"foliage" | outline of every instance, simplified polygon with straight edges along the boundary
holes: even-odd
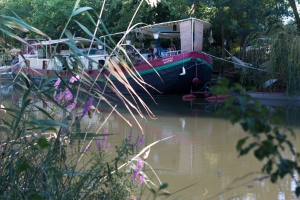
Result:
[[[137,196],[138,185],[131,180],[133,175],[146,178],[147,182],[152,183],[141,170],[139,156],[151,147],[149,146],[138,153],[134,143],[130,142],[128,137],[123,141],[122,145],[116,148],[117,155],[110,163],[106,159],[106,152],[103,148],[103,141],[107,134],[91,133],[91,124],[86,127],[81,127],[80,122],[84,119],[94,116],[100,101],[108,102],[103,91],[98,89],[85,72],[79,58],[86,55],[81,54],[74,43],[67,44],[72,48],[75,60],[74,64],[66,67],[70,72],[73,66],[80,66],[74,75],[73,81],[56,78],[60,81],[55,88],[48,86],[52,83],[50,78],[38,85],[31,84],[27,85],[21,82],[14,83],[25,89],[19,106],[4,109],[7,113],[1,124],[1,157],[3,164],[0,172],[1,198],[44,199],[48,198],[71,199],[89,198],[94,199],[117,199]],[[39,36],[58,38],[64,35],[71,39],[76,30],[76,36],[87,36],[101,43],[98,37],[108,32],[104,24],[114,31],[130,29],[135,22],[154,23],[193,16],[210,21],[214,24],[214,31],[216,35],[220,35],[220,25],[226,25],[225,36],[229,42],[240,36],[242,45],[247,35],[255,31],[264,29],[266,25],[280,20],[280,17],[287,14],[286,1],[227,1],[229,0],[186,2],[181,0],[161,1],[154,10],[140,1],[109,1],[105,6],[105,12],[104,16],[95,12],[91,6],[97,11],[101,11],[102,1],[96,0],[91,1],[85,0],[73,2],[58,0],[52,1],[24,0],[18,1],[8,0],[0,3],[2,16],[0,26],[5,48],[9,48],[9,37],[22,41],[22,37],[28,33],[6,23],[7,21],[17,23],[18,27],[25,26],[33,36]],[[253,150],[256,157],[260,160],[267,160],[263,167],[263,171],[270,174],[273,182],[287,174],[292,175],[294,169],[300,172],[297,162],[299,153],[296,160],[290,160],[283,157],[280,151],[287,149],[294,153],[292,144],[279,127],[272,127],[266,123],[269,119],[268,111],[258,102],[245,95],[241,95],[237,99],[241,107],[235,107],[233,98],[226,100],[226,112],[234,124],[242,119],[242,126],[244,130],[249,132],[249,136],[240,140],[237,145],[237,149],[242,156]],[[103,68],[122,82],[124,75],[114,60],[110,57],[107,65]],[[112,53],[117,55],[125,49],[120,45],[126,36],[117,43],[111,40],[105,45]],[[131,104],[122,94],[115,90],[121,100],[126,106],[138,112],[143,117],[139,107]],[[82,157],[87,155],[92,143],[96,143],[98,149],[86,163],[82,163]],[[168,195],[164,190],[167,185],[162,183],[159,188],[151,190],[155,197],[161,195]],[[151,116],[151,111],[127,84],[133,98],[141,103]],[[132,65],[125,62],[125,58],[117,57],[118,60],[128,72],[134,74],[131,70]],[[45,35],[23,22],[20,18],[45,31]],[[38,119],[35,115],[36,110],[43,113],[44,117]],[[49,106],[43,108],[36,105],[41,102]],[[219,88],[214,91],[230,92],[224,88]],[[136,77],[136,82],[145,85],[142,80]],[[249,101],[254,102],[255,106],[248,106]],[[59,118],[60,113],[66,113],[63,118]],[[113,85],[108,82],[108,87],[115,89]],[[299,185],[295,193],[299,196]],[[111,105],[113,113],[116,106]],[[217,39],[217,44],[221,43],[221,39]],[[76,149],[74,155],[70,149]],[[238,85],[235,89],[243,90]],[[14,18],[6,17],[14,14]],[[135,154],[134,159],[128,159]],[[92,104],[96,109],[92,111]],[[82,108],[78,112],[75,108]],[[18,15],[11,11],[16,10]],[[274,47],[279,48],[274,42]],[[136,15],[138,8],[140,13]],[[252,136],[253,142],[249,141]]]
[[[221,46],[222,40],[221,35],[221,25],[225,25],[225,38],[227,41],[227,48],[231,48],[231,43],[240,43],[239,46],[244,47],[246,37],[254,32],[263,30],[268,26],[281,21],[283,16],[292,16],[292,12],[288,9],[292,6],[291,1],[286,1],[282,0],[278,1],[273,0],[269,1],[259,0],[244,1],[234,0],[216,0],[212,1],[202,0],[195,1],[171,0],[161,0],[154,9],[149,7],[145,2],[139,8],[139,4],[144,1],[130,0],[123,1],[113,0],[108,1],[98,0],[81,0],[76,7],[93,7],[96,11],[101,10],[101,6],[105,3],[102,20],[110,33],[122,31],[126,30],[132,16],[137,9],[140,9],[133,22],[135,24],[139,22],[150,24],[181,19],[190,17],[194,17],[211,22],[217,46]],[[0,3],[0,11],[5,15],[12,15],[12,9],[25,21],[42,30],[47,34],[54,38],[58,38],[70,16],[71,11],[74,6],[74,2],[59,0],[49,2],[23,0],[17,2],[13,0],[7,0],[4,2]],[[91,30],[93,26],[85,12],[84,12],[74,18],[84,24]],[[70,21],[68,29],[72,32],[76,32],[77,36],[85,36],[85,33],[77,25],[74,21]],[[96,20],[98,13],[90,13],[93,19]],[[210,47],[207,42],[205,49],[208,50]]]
[[[256,86],[262,89],[265,82],[271,79],[278,79],[275,83],[270,85],[267,89],[271,91],[278,90],[286,91],[287,95],[293,96],[299,94],[299,86],[300,78],[299,80],[300,68],[299,52],[300,38],[296,26],[291,24],[283,25],[279,23],[274,25],[264,31],[258,32],[249,36],[248,43],[250,44],[249,49],[246,53],[246,58],[247,62],[251,63],[253,67],[262,71],[252,70],[247,70],[248,79],[256,80]]]
[[[80,60],[80,56],[87,56],[80,52],[72,38],[72,34],[67,28],[72,17],[85,14],[96,29],[106,31],[105,27],[96,27],[97,22],[101,21],[101,15],[96,18],[100,21],[94,22],[87,11],[92,9],[88,7],[78,8],[78,0],[68,19],[65,27],[59,28],[71,40],[67,44],[73,52],[74,62],[66,63],[66,67],[74,76],[68,80],[59,76],[55,77],[56,81],[53,85],[53,77],[50,77],[43,82],[33,83],[24,73],[17,76],[13,84],[14,90],[18,90],[21,97],[20,101],[12,102],[3,109],[1,100],[1,112],[5,110],[5,114],[1,113],[0,148],[1,153],[0,186],[1,199],[128,199],[141,195],[138,189],[142,183],[151,188],[165,189],[167,185],[163,184],[158,180],[161,186],[154,184],[143,171],[144,160],[140,158],[143,153],[149,154],[150,148],[159,141],[149,145],[140,151],[140,147],[144,139],[144,134],[133,141],[132,131],[121,145],[115,147],[116,156],[109,162],[106,154],[111,151],[108,131],[103,128],[106,118],[98,122],[102,124],[97,131],[92,131],[92,119],[98,119],[97,114],[100,101],[104,101],[111,106],[110,116],[115,111],[116,105],[112,105],[105,97],[105,90],[99,89],[84,70],[86,68]],[[2,16],[1,25],[19,33],[26,31],[34,32],[38,37],[47,35],[24,22],[20,18]],[[124,74],[120,74],[120,66],[110,57],[107,65],[102,66],[123,83],[132,93],[132,97],[143,106],[151,116],[151,112],[130,86],[128,82],[124,82]],[[138,106],[132,103],[125,97],[112,84],[108,83],[133,115],[131,109],[136,110],[140,116],[144,117]],[[107,46],[115,57],[124,50],[119,43],[114,46]],[[22,42],[26,42],[14,33],[2,28],[1,33],[7,37],[17,39]],[[101,43],[81,22],[74,22],[81,28],[83,32]],[[123,68],[131,68],[119,57],[118,61],[123,64]],[[89,121],[88,125],[82,128],[83,120]],[[54,1],[41,3],[53,6]],[[137,83],[141,80],[136,77]],[[40,116],[35,115],[40,112]]]
[[[268,35],[271,40],[270,59],[270,63],[269,74],[275,78],[277,78],[284,84],[288,94],[298,94],[300,78],[299,80],[300,69],[299,50],[300,41],[300,37],[297,32],[293,27],[288,26],[282,27],[284,26],[280,26],[274,28]]]
[[[278,116],[273,116],[268,109],[261,104],[258,100],[252,98],[248,95],[243,87],[237,84],[234,86],[229,88],[227,87],[228,83],[226,79],[222,79],[218,85],[213,87],[216,94],[226,94],[239,91],[241,93],[237,96],[232,96],[225,100],[225,105],[224,109],[221,109],[220,113],[230,119],[232,124],[239,123],[243,129],[248,135],[237,142],[236,148],[240,156],[246,155],[252,151],[257,159],[263,162],[262,172],[270,175],[270,179],[274,184],[279,178],[283,179],[287,174],[294,178],[294,172],[300,173],[300,167],[299,163],[300,153],[295,151],[292,141],[289,139],[289,135],[295,138],[295,134],[292,129],[280,126],[272,126],[269,124],[280,124],[283,120]],[[298,180],[294,180],[296,186],[295,195],[300,196],[300,187]],[[294,157],[290,159],[286,156],[290,154]]]

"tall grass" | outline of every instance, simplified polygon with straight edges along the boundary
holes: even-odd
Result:
[[[111,50],[111,55],[103,68],[110,72],[108,76],[114,76],[127,88],[131,95],[129,99],[120,93],[112,83],[108,81],[106,86],[111,88],[125,105],[130,113],[137,112],[140,117],[144,117],[143,108],[150,116],[154,115],[130,85],[121,67],[125,69],[139,85],[147,85],[140,76],[135,75],[135,69],[118,56],[122,52],[126,57],[126,52],[122,45],[124,38],[133,27],[130,23],[126,33],[117,44],[110,37],[110,43],[115,46],[109,46],[97,37],[103,33],[108,34],[101,20],[105,0],[95,22],[89,13],[94,11],[89,7],[82,8],[78,7],[80,0],[77,0],[72,13],[61,37],[67,36],[71,40],[68,44],[74,56],[75,61],[70,65],[66,66],[67,70],[74,75],[70,80],[63,79],[57,75],[55,84],[51,83],[52,77],[39,84],[33,84],[25,74],[18,74],[30,84],[26,84],[18,79],[14,81],[14,89],[21,98],[17,101],[4,104],[5,108],[1,109],[0,157],[1,162],[0,175],[0,199],[7,199],[135,199],[141,196],[139,186],[144,183],[155,196],[168,194],[165,190],[167,184],[162,184],[156,175],[159,185],[154,184],[143,171],[143,165],[148,164],[144,161],[155,143],[149,145],[143,149],[139,149],[139,144],[143,142],[143,130],[135,142],[131,132],[120,146],[111,147],[115,144],[108,144],[109,131],[100,126],[96,131],[92,132],[92,118],[98,111],[98,106],[102,100],[111,106],[110,114],[116,112],[130,125],[129,121],[118,112],[116,106],[108,101],[105,92],[105,88],[99,88],[86,72],[85,67],[80,60],[80,56],[86,56],[81,53],[72,39],[72,34],[68,30],[68,24],[74,16],[84,12],[91,20],[95,26],[92,32],[80,22],[76,22],[89,36]],[[23,39],[10,32],[11,28],[15,28],[21,31],[29,31],[36,34],[37,38],[41,36],[50,38],[41,31],[34,28],[17,18],[1,16],[1,31],[4,35],[26,43]],[[111,160],[107,160],[107,151],[116,151],[116,157]],[[89,124],[83,127],[82,119],[90,119]],[[156,1],[147,1],[150,5],[155,5]],[[36,117],[37,112],[42,113],[42,116]],[[76,64],[77,71],[71,71]],[[11,47],[5,46],[8,52]],[[91,150],[91,145],[95,146],[94,150]],[[88,152],[93,156],[87,156]],[[113,57],[117,58],[117,63]]]
[[[300,71],[300,65],[299,67],[300,59],[299,53],[300,43],[300,37],[295,26],[291,24],[286,25],[280,24],[275,24],[262,32],[256,33],[250,36],[247,41],[252,46],[252,50],[247,53],[247,61],[253,64],[254,67],[261,71],[253,70],[248,70],[244,77],[254,82],[259,88],[263,87],[265,82],[271,79],[277,79],[276,83],[270,86],[270,90],[285,90],[288,95],[299,95]]]

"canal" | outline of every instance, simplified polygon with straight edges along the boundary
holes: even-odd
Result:
[[[108,129],[109,133],[114,135],[107,137],[112,147],[121,143],[132,131],[135,139],[142,135],[141,127],[145,135],[145,143],[142,144],[141,149],[146,146],[161,139],[172,136],[168,139],[160,142],[151,147],[149,155],[145,160],[146,164],[144,170],[147,176],[157,185],[161,182],[170,184],[167,189],[172,195],[169,199],[220,199],[255,200],[270,199],[287,200],[296,199],[294,192],[296,185],[291,177],[286,177],[275,184],[271,183],[269,178],[258,180],[265,176],[261,171],[264,161],[260,162],[254,158],[253,151],[245,156],[239,157],[235,147],[238,140],[246,136],[239,124],[232,125],[228,120],[218,115],[216,111],[224,107],[223,103],[210,103],[204,100],[191,101],[183,101],[179,95],[174,97],[156,98],[156,104],[150,99],[144,99],[155,116],[154,120],[146,115],[146,120],[136,115],[140,128],[120,102],[114,102],[118,110],[133,126],[129,126],[116,112],[110,113],[111,109],[102,103],[98,108],[99,113],[96,112],[92,119],[84,118],[82,126],[91,123],[92,131],[97,131],[102,125],[102,129]],[[295,131],[296,135],[300,134],[300,128],[299,108],[287,102],[264,102],[273,114],[277,114],[283,117],[286,124],[292,127]],[[296,150],[300,149],[299,137],[296,139],[290,138],[294,143]],[[147,199],[148,190],[144,186],[140,189],[144,192],[142,199]],[[110,148],[110,153],[114,156],[114,148]],[[287,157],[292,158],[288,153],[283,152]],[[298,173],[293,175],[298,180]],[[8,94],[5,101],[9,100]],[[95,144],[92,149],[96,149]],[[155,173],[159,179],[156,178]]]
[[[154,169],[161,181],[169,184],[168,190],[172,195],[169,199],[235,199],[246,200],[277,199],[281,200],[286,199],[296,199],[294,192],[296,186],[291,177],[287,177],[275,184],[268,179],[256,180],[266,175],[260,172],[264,162],[259,162],[254,156],[252,152],[245,156],[239,157],[235,147],[238,140],[246,136],[239,124],[232,125],[228,120],[216,114],[217,110],[224,107],[223,103],[209,103],[204,100],[191,102],[182,101],[181,97],[173,97],[171,98],[156,98],[157,106],[151,100],[146,101],[155,115],[156,119],[140,119],[139,121],[146,135],[146,142],[145,146],[161,139],[171,136],[171,138],[160,142],[151,148],[149,156],[145,161]],[[263,102],[272,112],[272,114],[277,114],[283,117],[286,124],[294,128],[296,135],[300,134],[299,126],[300,120],[298,107],[292,107],[290,102]],[[126,125],[124,121],[116,115],[112,115],[110,120],[107,124],[107,128],[116,135],[110,138],[112,143],[118,143],[128,135],[131,128],[136,136],[141,133],[140,129],[134,123],[132,128]],[[158,184],[159,183],[153,174],[150,168],[146,166],[145,169],[149,177],[153,177],[153,181]],[[295,140],[291,136],[291,139],[298,150],[300,146],[299,137]],[[130,122],[133,122],[130,116],[126,115]],[[298,179],[298,174],[295,173],[295,178]],[[291,155],[285,155],[291,159]]]

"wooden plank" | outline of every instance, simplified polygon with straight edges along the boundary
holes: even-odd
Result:
[[[180,28],[181,44],[181,51],[183,52],[188,51],[192,51],[192,30],[191,21],[185,21],[180,23]]]
[[[200,52],[202,51],[203,43],[203,23],[200,21],[195,21],[194,34],[195,32],[194,37],[194,51],[200,51]]]

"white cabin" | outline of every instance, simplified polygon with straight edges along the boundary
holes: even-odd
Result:
[[[26,39],[28,45],[23,43],[22,48],[22,52],[23,56],[19,54],[19,61],[22,66],[26,67],[24,59],[25,58],[30,68],[35,69],[61,70],[65,68],[62,63],[57,57],[59,56],[64,59],[69,63],[72,58],[72,52],[67,44],[69,41],[68,37],[63,39],[53,40],[48,40]],[[83,56],[80,56],[81,61],[86,68],[86,70],[96,69],[100,69],[104,65],[107,58],[109,54],[96,42],[88,39],[77,37],[73,38],[79,50],[84,54],[89,55],[87,56],[96,62],[92,62]],[[69,65],[71,69],[73,66]],[[92,43],[92,49],[90,47]]]

